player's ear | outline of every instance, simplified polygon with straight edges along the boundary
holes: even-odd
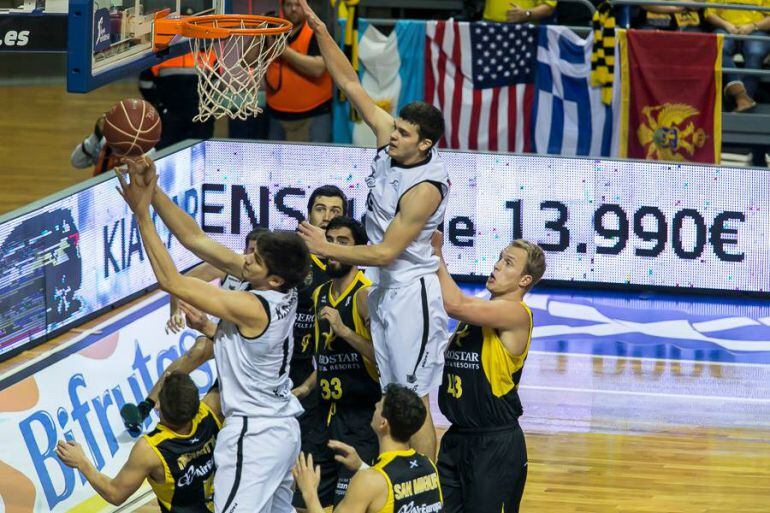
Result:
[[[422,152],[428,152],[433,145],[433,141],[431,139],[425,138],[418,143],[418,149]]]
[[[525,274],[520,278],[519,285],[520,287],[525,289],[531,286],[531,285],[533,281],[533,277],[529,274]]]
[[[270,286],[275,289],[280,289],[285,284],[285,280],[282,278],[276,275],[271,274],[267,277],[267,281]]]

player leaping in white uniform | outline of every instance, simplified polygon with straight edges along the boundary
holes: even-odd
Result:
[[[217,470],[214,480],[214,505],[217,513],[293,513],[291,468],[300,450],[300,430],[296,417],[304,411],[292,392],[289,374],[289,357],[292,353],[292,334],[297,304],[296,286],[302,283],[309,270],[310,257],[304,242],[294,233],[264,233],[258,238],[255,252],[245,255],[234,252],[206,236],[194,220],[177,206],[158,188],[154,165],[148,159],[129,163],[130,183],[119,173],[122,195],[135,215],[145,249],[161,289],[202,311],[221,318],[213,337],[215,357],[220,384],[221,401],[225,422],[217,437],[214,455]],[[149,210],[151,202],[166,225],[185,247],[210,264],[251,285],[249,290],[226,290],[179,273],[156,231]]]
[[[376,105],[361,85],[354,69],[328,32],[325,25],[308,6],[306,0],[300,0],[308,21],[315,34],[327,68],[335,82],[376,135],[378,149],[366,182],[369,188],[365,226],[371,243],[367,246],[344,246],[327,243],[322,229],[301,223],[300,232],[312,252],[347,264],[378,267],[368,301],[371,314],[371,330],[383,387],[393,382],[412,388],[425,402],[429,412],[428,393],[440,385],[445,349],[448,341],[447,318],[436,273],[439,261],[432,253],[430,241],[432,233],[443,221],[449,185],[446,168],[435,147],[444,132],[443,115],[434,106],[421,102],[413,102],[403,107],[396,119]],[[414,448],[434,460],[436,452],[436,436],[430,412],[424,424],[410,442]]]

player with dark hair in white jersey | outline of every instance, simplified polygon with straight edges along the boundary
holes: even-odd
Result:
[[[336,84],[374,132],[379,147],[374,158],[370,175],[366,180],[369,191],[365,224],[371,245],[344,246],[328,243],[322,230],[305,223],[300,224],[300,232],[312,253],[347,264],[380,268],[372,276],[373,285],[368,298],[372,336],[383,388],[390,383],[398,383],[415,391],[428,406],[428,392],[440,386],[445,348],[448,342],[447,318],[436,273],[439,263],[432,252],[430,241],[433,231],[442,224],[449,190],[449,179],[445,165],[434,146],[444,134],[444,118],[437,108],[423,102],[413,102],[403,107],[395,119],[375,103],[362,87],[357,74],[328,31],[325,25],[309,7],[306,0],[299,0],[314,32],[327,68]],[[415,449],[433,459],[436,454],[436,434],[429,408],[425,423],[410,442]]]
[[[176,333],[183,329],[186,321],[188,326],[202,332],[205,336],[197,337],[193,346],[168,366],[165,370],[164,376],[177,371],[188,374],[214,357],[214,352],[212,340],[216,324],[212,322],[203,313],[187,304],[181,305],[178,298],[172,295],[170,299],[171,316],[167,322],[166,331]],[[125,426],[130,433],[136,436],[141,432],[141,425],[147,418],[152,410],[158,403],[160,391],[165,380],[158,379],[145,399],[136,404],[127,403],[119,410]],[[219,279],[219,287],[228,290],[242,290],[248,288],[249,284],[214,267],[210,264],[203,262],[185,274],[208,282]],[[259,236],[270,231],[265,228],[257,228],[246,234],[244,254],[253,253],[256,249]],[[218,382],[214,382],[213,388],[218,388]],[[182,310],[187,312],[186,320]]]
[[[293,330],[297,304],[297,286],[302,283],[309,270],[310,258],[307,248],[297,234],[289,232],[273,232],[262,234],[253,253],[245,255],[236,253],[208,237],[191,217],[182,210],[158,187],[154,163],[145,157],[127,162],[131,182],[117,171],[122,195],[135,215],[144,247],[161,289],[200,310],[221,319],[213,337],[222,406],[225,422],[217,438],[214,457],[217,470],[214,480],[214,504],[216,513],[293,513],[291,468],[300,450],[300,430],[296,418],[303,411],[300,403],[292,393],[289,375],[289,358],[293,349]],[[231,275],[250,284],[250,290],[229,291],[179,273],[156,230],[149,211],[150,203],[181,243],[200,258]]]

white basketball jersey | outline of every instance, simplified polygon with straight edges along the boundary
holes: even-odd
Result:
[[[241,335],[236,324],[221,319],[214,338],[215,360],[220,381],[220,390],[223,413],[226,417],[232,416],[259,417],[281,417],[298,416],[303,410],[299,402],[291,392],[292,383],[289,377],[289,360],[293,350],[293,329],[297,304],[297,292],[294,288],[289,293],[248,290],[260,300],[269,316],[267,328],[260,336],[252,339]]]
[[[248,283],[247,281],[243,281],[231,275],[227,274],[224,279],[220,283],[220,288],[227,290],[247,290]]]
[[[381,243],[385,232],[398,211],[400,198],[412,188],[422,182],[432,182],[441,190],[442,199],[437,209],[431,216],[416,239],[388,266],[377,269],[371,276],[374,284],[384,287],[398,287],[413,283],[421,277],[436,272],[438,268],[438,258],[432,254],[431,237],[434,231],[443,223],[449,187],[449,179],[445,164],[435,148],[431,150],[426,160],[413,166],[404,166],[393,161],[387,153],[387,147],[378,149],[372,164],[372,172],[365,180],[369,189],[365,222],[367,235],[373,244]]]

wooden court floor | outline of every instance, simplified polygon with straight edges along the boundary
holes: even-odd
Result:
[[[717,389],[711,398],[700,393],[701,382],[676,371],[677,362],[653,362],[654,367],[665,367],[669,379],[651,383],[643,368],[651,363],[627,357],[622,363],[625,369],[640,370],[620,375],[602,372],[608,358],[574,355],[532,354],[525,367],[522,390],[525,413],[522,421],[528,445],[529,471],[522,512],[672,512],[770,512],[770,367],[731,367],[718,364],[700,364],[697,376],[711,376],[708,386]],[[62,87],[0,88],[0,103],[5,108],[0,120],[0,214],[16,208],[90,177],[90,170],[76,171],[69,167],[70,150],[91,131],[94,119],[116,100],[137,94],[134,84],[117,84],[83,96],[65,94]],[[71,332],[0,365],[0,373],[10,370],[74,336]],[[159,511],[153,501],[138,510],[145,513]],[[737,390],[752,389],[750,398],[733,397]],[[104,318],[93,321],[83,328],[102,322]]]

